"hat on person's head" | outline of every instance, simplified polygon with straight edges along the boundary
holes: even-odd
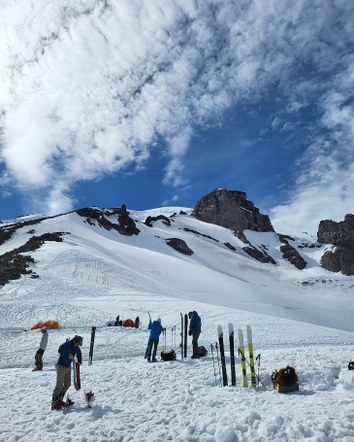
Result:
[[[82,346],[83,338],[81,336],[77,335],[76,334],[72,340],[72,342],[78,344],[76,345]]]
[[[46,326],[42,326],[44,327],[41,327],[41,331],[47,331],[47,327]]]
[[[158,317],[157,322],[161,323],[161,318],[159,318]]]
[[[189,319],[192,317],[193,313],[191,310],[188,314]]]

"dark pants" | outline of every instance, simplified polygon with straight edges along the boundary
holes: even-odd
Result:
[[[43,356],[44,350],[40,349],[38,349],[35,355],[35,365],[37,370],[42,370],[43,368]]]
[[[200,334],[200,332],[194,332],[193,330],[192,335],[192,339],[193,355],[197,355],[198,354],[198,350],[199,344],[198,346],[198,341]]]
[[[149,362],[151,359],[151,351],[153,350],[152,358],[154,359],[156,358],[157,348],[159,341],[158,339],[151,339],[148,341],[147,354],[147,358]]]

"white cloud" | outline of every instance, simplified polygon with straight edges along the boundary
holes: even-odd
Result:
[[[354,167],[352,164],[346,171],[339,169],[336,171],[330,171],[328,177],[324,176],[323,180],[319,180],[311,185],[299,187],[295,192],[292,199],[288,204],[276,206],[271,212],[270,215],[274,229],[280,233],[299,233],[305,230],[310,233],[316,234],[318,230],[319,222],[325,219],[331,219],[338,222],[343,221],[345,214],[353,212]]]
[[[19,189],[39,189],[47,194],[48,209],[62,211],[70,209],[70,188],[76,181],[98,178],[130,166],[140,168],[149,157],[157,138],[166,141],[168,163],[165,170],[165,184],[176,187],[186,184],[183,175],[185,155],[196,127],[218,119],[232,106],[246,101],[257,103],[276,82],[287,103],[280,121],[287,121],[286,112],[295,113],[316,99],[319,113],[315,126],[336,132],[327,138],[328,144],[338,150],[335,160],[340,165],[339,157],[352,148],[341,144],[353,130],[353,107],[342,105],[352,86],[354,61],[346,56],[345,45],[352,41],[354,33],[354,6],[344,0],[323,7],[322,0],[312,1],[257,0],[250,2],[225,0],[193,1],[129,0],[111,1],[85,0],[49,2],[45,0],[13,0],[2,5],[0,24],[0,91],[3,132],[0,158],[6,169],[4,174]],[[316,157],[322,153],[312,143],[311,166],[299,172],[298,185],[306,182],[306,189],[295,189],[292,205],[300,204],[303,193],[321,195],[314,178],[318,173]],[[349,173],[342,173],[348,188],[353,184]],[[274,129],[280,128],[276,115],[272,120]],[[338,190],[333,182],[333,197]]]

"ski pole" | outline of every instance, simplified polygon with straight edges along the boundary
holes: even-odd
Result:
[[[217,385],[217,381],[215,365],[214,358],[214,347],[212,343],[210,343],[211,352],[213,365],[214,377],[215,381],[215,385]]]
[[[260,364],[260,360],[261,354],[258,354],[256,358],[257,365],[258,369],[258,376],[257,374],[258,386],[259,384],[259,378]]]

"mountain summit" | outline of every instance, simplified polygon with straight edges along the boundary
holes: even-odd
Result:
[[[233,230],[237,232],[243,231],[247,229],[262,232],[273,232],[274,229],[268,216],[260,213],[259,209],[254,206],[253,202],[249,201],[245,192],[233,190],[228,190],[219,188],[209,193],[197,202],[191,215],[202,221],[213,223]]]

